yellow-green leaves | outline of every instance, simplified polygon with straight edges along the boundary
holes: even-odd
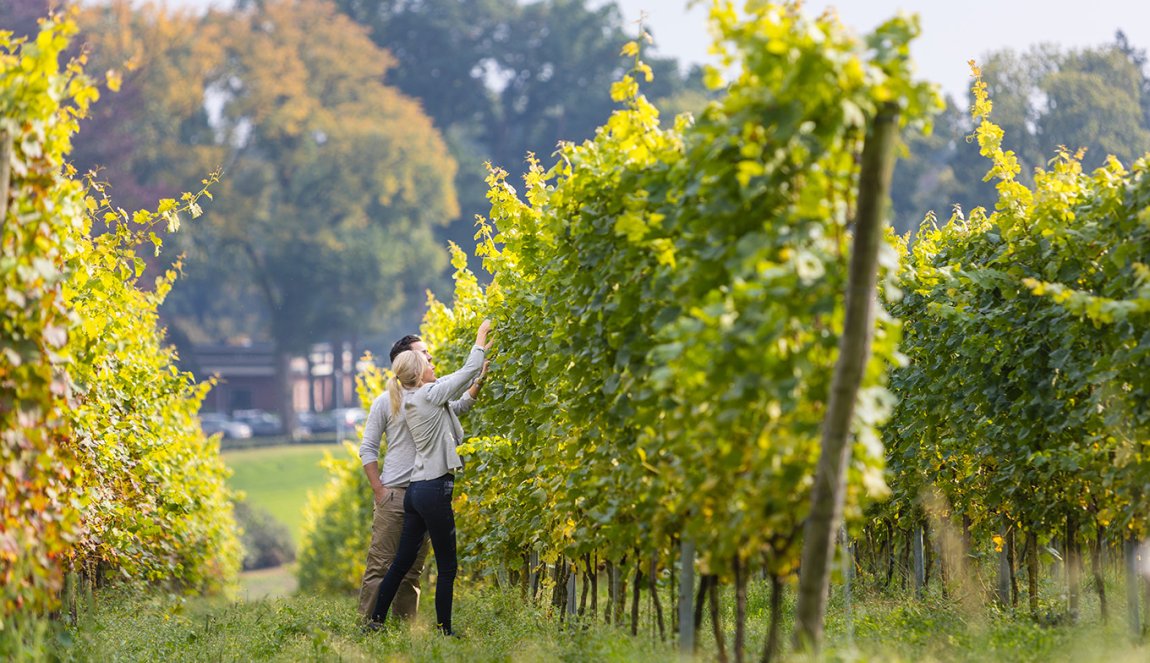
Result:
[[[900,400],[890,434],[896,489],[910,501],[927,482],[939,488],[956,510],[991,532],[1007,521],[1038,535],[1063,531],[1067,516],[1133,532],[1147,531],[1143,491],[1150,464],[1124,453],[1124,440],[1145,439],[1150,432],[1150,415],[1145,397],[1150,353],[1150,309],[1143,274],[1150,251],[1150,227],[1142,220],[1148,194],[1147,160],[1138,161],[1128,170],[1112,158],[1092,173],[1082,172],[1081,154],[1059,149],[1045,170],[1036,171],[1033,191],[1017,180],[1018,160],[1002,148],[1003,132],[991,119],[992,104],[977,67],[973,67],[976,135],[1000,195],[992,215],[976,208],[967,220],[958,215],[942,228],[923,227],[905,260],[900,285],[905,295],[893,310],[906,321],[903,350],[911,362],[897,372],[894,381]]]
[[[612,84],[610,92],[613,101],[620,102],[631,100],[638,94],[638,83],[630,75],[626,75],[619,81]]]
[[[0,484],[0,521],[6,543],[0,549],[0,631],[52,609],[63,577],[62,562],[82,531],[73,489],[78,460],[64,442],[73,432],[69,414],[76,403],[69,374],[70,348],[79,320],[62,299],[75,267],[68,258],[82,235],[85,211],[91,206],[80,183],[70,180],[65,163],[76,121],[96,94],[78,68],[62,70],[59,63],[76,28],[71,11],[45,22],[40,33],[31,41],[16,43],[9,32],[0,32],[0,155],[5,161],[4,216],[0,229],[0,347],[0,464],[5,469]]]
[[[483,291],[460,264],[452,306],[433,300],[422,331],[450,367],[462,360],[482,311],[495,316],[498,339],[493,376],[464,427],[483,441],[465,447],[473,452],[461,512],[461,541],[474,555],[519,559],[528,548],[550,557],[596,552],[609,559],[657,552],[674,536],[692,537],[710,559],[766,555],[772,573],[794,568],[796,532],[805,517],[820,425],[842,322],[850,211],[855,203],[856,159],[866,124],[884,99],[898,98],[912,119],[923,119],[936,107],[930,89],[911,79],[904,57],[912,29],[900,23],[881,33],[882,60],[831,18],[805,20],[795,8],[751,2],[744,22],[729,3],[714,3],[713,26],[743,59],[729,88],[693,123],[680,118],[668,129],[641,93],[641,62],[611,88],[612,98],[624,103],[590,142],[562,146],[554,167],[544,171],[531,165],[522,201],[502,170],[492,169],[488,182],[492,226],[480,225],[481,253],[494,281]],[[895,350],[899,325],[881,314],[855,432],[859,443],[852,470],[852,509],[863,494],[883,495],[882,445],[876,429],[891,411],[884,374],[902,360]],[[894,293],[893,264],[888,250],[882,285]],[[707,74],[712,89],[724,86],[717,69]],[[638,57],[638,43],[624,46],[623,56]]]
[[[81,180],[66,162],[77,123],[98,93],[83,72],[83,56],[60,67],[75,27],[75,8],[46,21],[36,39],[18,45],[0,31],[0,135],[12,131],[12,171],[9,214],[0,228],[3,329],[0,339],[0,464],[6,469],[0,484],[0,514],[6,540],[19,544],[0,552],[0,628],[53,609],[65,570],[107,569],[119,576],[199,590],[222,588],[235,574],[239,552],[217,447],[201,433],[194,415],[206,390],[178,371],[157,323],[156,309],[171,279],[159,278],[152,293],[135,287],[146,266],[135,250],[143,242],[161,243],[149,230],[158,216],[150,212],[131,214],[113,205],[98,185]],[[108,231],[89,235],[92,219],[103,219]],[[119,78],[109,73],[108,87],[117,87]],[[178,209],[165,200],[166,215]]]

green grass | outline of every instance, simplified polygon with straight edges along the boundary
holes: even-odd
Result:
[[[303,518],[303,511],[309,491],[317,491],[327,479],[327,473],[319,464],[326,452],[336,455],[343,453],[338,445],[286,445],[222,452],[223,461],[233,470],[233,476],[227,481],[230,488],[243,491],[252,505],[266,510],[288,527],[295,542],[299,544]]]
[[[362,632],[357,624],[353,597],[295,597],[244,603],[162,597],[145,598],[127,593],[105,595],[98,608],[52,653],[62,661],[469,661],[666,661],[675,658],[671,647],[645,638],[633,639],[617,630],[602,625],[566,630],[548,617],[543,609],[524,604],[517,592],[477,591],[459,588],[455,619],[464,638],[444,638],[431,631],[433,601],[421,601],[421,615],[412,627],[397,626],[381,632]]]
[[[355,597],[294,596],[243,603],[140,594],[122,590],[105,591],[97,605],[55,646],[54,657],[66,661],[330,661],[669,661],[678,657],[671,645],[658,641],[648,616],[642,616],[639,638],[598,621],[561,625],[546,607],[523,600],[517,591],[479,588],[463,577],[457,585],[455,622],[465,639],[445,639],[431,632],[434,613],[433,600],[426,594],[414,627],[396,626],[379,633],[363,633],[356,624]],[[1108,625],[1086,610],[1078,625],[1040,626],[1026,616],[1002,614],[982,603],[961,608],[956,601],[929,592],[921,601],[912,600],[905,593],[861,589],[853,596],[849,622],[840,592],[834,591],[828,608],[826,646],[820,661],[980,662],[985,661],[1052,663],[1143,663],[1150,658],[1150,646],[1131,644],[1119,607]],[[758,660],[766,636],[768,596],[764,582],[751,582],[748,594],[747,660]],[[729,656],[733,641],[733,591],[724,589],[722,617]],[[699,661],[716,660],[716,651],[709,621],[705,618],[700,633]],[[793,624],[794,592],[790,587],[784,605],[783,635],[789,636]]]
[[[287,564],[276,567],[244,572],[240,575],[239,582],[238,596],[241,600],[250,601],[288,596],[294,593],[298,588],[298,582],[295,564]]]

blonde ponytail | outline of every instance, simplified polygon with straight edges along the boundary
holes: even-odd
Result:
[[[394,375],[388,379],[386,387],[389,395],[392,415],[398,414],[402,399],[401,389],[398,381]]]
[[[393,414],[398,414],[402,401],[402,393],[401,388],[412,389],[421,385],[425,370],[430,364],[426,357],[421,353],[410,350],[402,352],[392,362],[393,376],[386,382]]]

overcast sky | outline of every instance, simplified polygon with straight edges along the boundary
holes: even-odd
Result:
[[[918,66],[920,75],[941,85],[946,93],[961,97],[969,86],[968,59],[982,60],[985,53],[1005,48],[1023,51],[1038,43],[1054,43],[1069,47],[1095,46],[1112,42],[1116,31],[1121,29],[1133,45],[1143,49],[1150,48],[1150,2],[1143,0],[941,0],[808,0],[803,7],[810,14],[818,13],[829,6],[834,6],[846,24],[861,33],[867,32],[900,10],[920,15],[923,33],[912,48],[912,55]],[[708,62],[709,38],[706,27],[708,1],[698,2],[688,11],[688,0],[617,0],[628,22],[637,20],[641,11],[646,11],[658,52],[690,62]]]

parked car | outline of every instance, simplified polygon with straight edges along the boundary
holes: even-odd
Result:
[[[300,428],[308,434],[326,433],[335,431],[336,424],[334,419],[329,412],[321,412],[317,413],[309,412],[302,412],[297,414],[297,422]]]
[[[332,416],[338,425],[351,429],[361,424],[366,420],[367,414],[362,408],[356,407],[349,407],[347,408],[338,408],[331,411]]]
[[[199,415],[201,428],[205,435],[221,434],[224,439],[244,439],[252,437],[253,431],[248,424],[230,419],[225,413],[204,413]]]
[[[307,429],[311,434],[332,433],[353,434],[357,426],[363,423],[366,419],[366,412],[361,408],[354,407],[350,408],[337,408],[329,411],[316,413],[301,413],[297,416],[301,426]]]
[[[250,426],[253,436],[267,436],[283,434],[283,426],[279,417],[275,414],[258,409],[235,410],[232,416],[234,420],[242,422]]]

